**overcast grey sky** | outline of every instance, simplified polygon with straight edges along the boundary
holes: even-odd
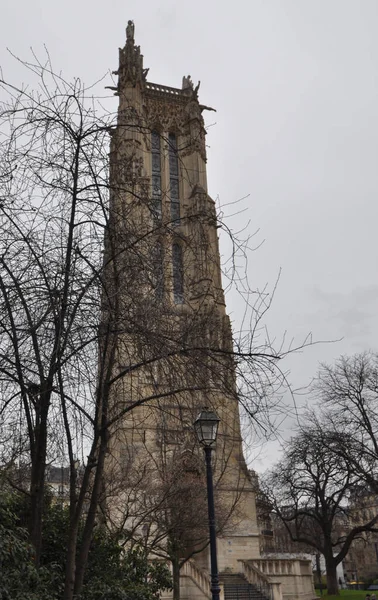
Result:
[[[378,252],[377,235],[378,209],[378,0],[235,0],[231,3],[218,0],[179,2],[175,0],[111,0],[106,3],[95,0],[20,0],[13,2],[1,1],[0,40],[0,63],[7,77],[19,82],[19,73],[6,51],[6,46],[23,58],[29,58],[31,45],[39,55],[46,44],[54,64],[68,79],[77,75],[89,83],[117,67],[118,47],[124,45],[127,19],[135,19],[137,43],[141,45],[150,81],[180,87],[183,74],[191,74],[194,82],[201,80],[200,101],[217,109],[217,113],[209,113],[208,158],[209,193],[226,204],[248,195],[241,206],[247,210],[232,220],[236,228],[250,220],[250,232],[259,229],[255,243],[265,242],[250,258],[249,279],[254,288],[273,285],[280,268],[282,273],[274,304],[267,319],[271,333],[279,337],[285,331],[299,340],[311,330],[315,339],[343,339],[335,344],[315,346],[289,360],[294,387],[305,385],[315,373],[320,360],[331,361],[339,355],[378,347]],[[277,446],[269,445],[256,465],[259,470],[269,464]],[[228,299],[228,311],[237,322],[239,305],[234,295]]]

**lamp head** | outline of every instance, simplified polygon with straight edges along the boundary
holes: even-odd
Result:
[[[220,420],[216,413],[208,409],[209,408],[204,408],[199,414],[194,422],[194,428],[198,439],[201,444],[206,447],[210,447],[215,444],[216,439]]]

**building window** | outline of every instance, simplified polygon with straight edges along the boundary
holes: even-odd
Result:
[[[181,245],[175,243],[172,247],[172,259],[173,281],[173,295],[175,304],[180,304],[184,302],[183,268],[182,249]]]
[[[179,170],[177,148],[177,142],[176,135],[170,132],[169,137],[169,166],[170,188],[171,221],[173,225],[178,225],[180,221],[180,211],[179,188]]]
[[[157,131],[152,131],[151,136],[151,145],[152,167],[152,209],[155,219],[161,220],[162,212],[162,204],[161,181],[161,150],[160,135]]]
[[[153,251],[152,259],[153,277],[153,285],[155,293],[156,300],[162,300],[164,295],[164,276],[163,253],[163,245],[159,242],[154,246]]]

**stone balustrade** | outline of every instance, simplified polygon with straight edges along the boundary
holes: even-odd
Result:
[[[250,561],[243,561],[238,561],[241,566],[241,571],[246,578],[248,582],[258,588],[265,596],[271,600],[283,600],[281,585],[279,582],[272,582],[269,577]]]
[[[258,568],[263,573],[267,575],[307,575],[312,576],[312,568],[310,559],[292,558],[261,558],[259,559],[255,559],[248,561]]]
[[[276,589],[273,600],[296,600],[300,598],[304,600],[312,600],[315,596],[315,592],[313,582],[312,568],[311,561],[307,559],[295,558],[286,558],[266,557],[264,558],[256,559],[245,561],[248,565],[255,567],[260,572],[267,577],[271,584],[276,587],[278,583],[281,590]]]
[[[164,93],[165,95],[167,94],[173,96],[186,96],[181,89],[159,84],[154,83],[150,82],[146,82],[146,89],[151,92]]]
[[[210,585],[209,575],[196,566],[193,561],[187,561],[182,567],[180,571],[180,575],[181,577],[185,576],[190,578],[202,592],[203,596],[211,600],[212,596],[211,592]]]
[[[249,561],[263,573],[267,575],[290,575],[294,573],[295,568],[297,561],[294,559],[257,559]]]

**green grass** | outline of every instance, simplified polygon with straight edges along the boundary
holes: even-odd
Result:
[[[368,592],[365,590],[350,590],[346,589],[344,590],[340,590],[340,596],[332,595],[327,595],[327,590],[323,590],[323,596],[324,600],[363,600]],[[320,590],[317,589],[316,592],[317,596],[320,596]],[[369,592],[372,593],[374,592]]]

